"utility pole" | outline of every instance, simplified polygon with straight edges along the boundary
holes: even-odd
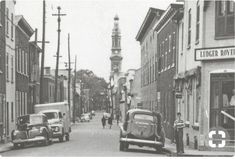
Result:
[[[62,14],[60,13],[61,7],[59,6],[57,7],[58,13],[59,14],[52,14],[52,16],[56,16],[58,17],[57,22],[58,20],[58,31],[57,29],[58,34],[58,38],[57,49],[56,59],[56,63],[55,78],[55,90],[54,99],[56,103],[57,101],[57,95],[58,83],[57,85],[58,81],[57,83],[58,79],[58,74],[59,60],[60,54],[59,56],[60,48],[60,34],[61,30],[60,28],[61,16],[66,16],[66,14]]]
[[[41,63],[41,69],[40,84],[40,103],[42,104],[44,102],[43,99],[43,86],[44,70],[44,62],[45,46],[45,19],[46,5],[45,0],[43,0],[43,22],[42,37],[42,48]]]
[[[75,105],[75,100],[76,86],[76,68],[77,60],[77,56],[75,56],[75,63],[74,76],[73,92],[73,123],[75,123],[76,110]]]
[[[70,103],[70,87],[71,73],[71,68],[70,53],[70,34],[68,34],[68,68],[69,66],[68,71],[68,99],[69,111],[71,106]]]

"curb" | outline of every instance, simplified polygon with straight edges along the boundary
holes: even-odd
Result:
[[[12,147],[0,148],[0,153],[2,153],[13,150],[13,147],[11,146]]]

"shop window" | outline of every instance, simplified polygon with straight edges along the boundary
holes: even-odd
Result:
[[[216,15],[215,18],[215,38],[224,37],[233,37],[234,35],[234,2],[230,0],[228,1],[216,1],[215,14]]]

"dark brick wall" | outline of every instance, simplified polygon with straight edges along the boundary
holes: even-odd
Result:
[[[175,74],[176,70],[176,44],[177,26],[174,22],[170,20],[159,33],[158,35],[157,44],[158,48],[157,55],[158,63],[157,86],[157,91],[160,92],[160,112],[162,113],[166,135],[169,138],[173,138],[173,125],[175,118],[175,101],[173,87],[173,78]],[[162,55],[166,56],[168,58],[163,57]],[[169,44],[169,40],[170,42],[171,40],[170,45]],[[162,43],[164,40],[164,44]],[[168,37],[171,36],[171,38]]]

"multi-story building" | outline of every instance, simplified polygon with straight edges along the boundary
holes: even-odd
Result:
[[[182,112],[182,116],[186,123],[184,139],[187,145],[191,147],[199,148],[200,150],[207,149],[217,150],[209,145],[209,132],[213,129],[221,130],[225,132],[226,136],[226,142],[225,149],[229,148],[230,141],[234,141],[234,101],[235,93],[233,93],[235,80],[235,60],[234,13],[234,1],[205,1],[199,0],[197,1],[184,1],[184,16],[179,23],[179,42],[178,69],[176,79],[176,89],[178,90],[180,98],[177,99],[177,110]]]
[[[180,15],[180,11],[184,6],[180,4],[170,4],[166,11],[164,13],[154,27],[154,31],[156,31],[157,45],[157,54],[156,52],[157,58],[157,74],[156,72],[157,85],[154,87],[157,87],[157,91],[158,109],[162,114],[166,133],[166,137],[174,140],[174,129],[173,127],[175,119],[176,114],[175,107],[175,100],[174,93],[175,95],[173,84],[173,79],[176,73],[176,59],[177,51],[176,47],[177,45],[176,41],[177,41],[178,28],[177,19]]]
[[[16,26],[15,31],[15,37],[16,57],[16,85],[16,93],[15,91],[16,99],[16,112],[15,110],[16,117],[22,115],[28,114],[28,113],[33,109],[29,107],[28,103],[30,95],[29,94],[29,58],[30,52],[29,54],[30,46],[29,41],[31,36],[33,35],[34,31],[22,15],[18,15],[16,16],[15,17],[15,22]]]
[[[31,41],[29,44],[29,80],[29,84],[28,101],[29,101],[28,106],[29,106],[28,113],[34,113],[34,105],[39,103],[39,95],[40,83],[39,70],[40,72],[39,65],[39,55],[41,51],[40,47],[37,44],[37,28],[35,31],[35,41]]]
[[[14,23],[15,15],[15,1],[13,0],[3,0],[5,1],[1,1],[1,11],[0,15],[1,27],[1,42],[3,42],[1,49],[1,60],[3,57],[5,62],[1,63],[2,69],[3,74],[1,78],[5,78],[3,81],[3,86],[1,86],[2,91],[3,95],[1,97],[2,102],[0,102],[0,106],[2,110],[1,112],[3,113],[0,118],[0,128],[2,133],[1,137],[2,135],[3,140],[7,141],[10,137],[10,132],[14,129],[15,125],[15,71],[15,27]],[[5,93],[5,98],[4,96]]]
[[[132,82],[132,86],[130,91],[131,95],[131,108],[142,108],[141,95],[141,70],[140,68],[136,70],[135,69],[135,74]]]
[[[2,141],[4,137],[4,111],[6,96],[6,82],[5,71],[6,73],[5,66],[5,31],[4,25],[5,21],[5,16],[6,15],[2,14],[2,10],[5,10],[5,5],[1,0],[0,5],[0,11],[1,9],[0,16],[0,141]]]
[[[136,40],[140,42],[141,48],[141,99],[143,104],[143,108],[151,110],[155,110],[155,106],[157,105],[157,98],[156,75],[156,69],[157,65],[156,54],[157,36],[155,31],[154,33],[154,25],[157,23],[164,11],[160,9],[150,8],[140,28],[136,37]]]

